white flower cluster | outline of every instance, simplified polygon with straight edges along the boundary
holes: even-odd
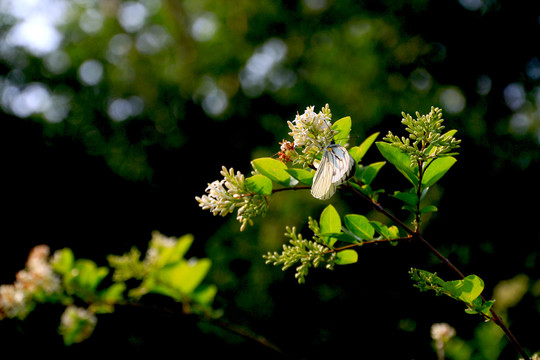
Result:
[[[0,319],[7,317],[13,318],[14,317],[23,318],[33,309],[33,299],[58,293],[61,289],[59,276],[55,275],[48,260],[50,251],[49,247],[45,245],[39,245],[32,249],[27,260],[25,269],[19,271],[16,275],[16,280],[14,284],[0,285]]]
[[[220,173],[224,178],[208,184],[208,186],[204,191],[208,194],[201,197],[194,197],[198,201],[200,207],[204,210],[209,210],[214,215],[225,216],[237,209],[237,220],[242,224],[240,230],[243,231],[248,223],[252,224],[252,217],[266,213],[267,208],[267,204],[266,200],[263,196],[249,192],[245,183],[245,176],[238,171],[235,173],[233,168],[228,169],[223,166]]]
[[[318,114],[314,112],[314,106],[307,107],[303,115],[297,114],[295,120],[287,122],[291,132],[288,134],[294,138],[295,147],[304,147],[303,152],[306,154],[312,152],[317,153],[323,150],[327,146],[335,132],[331,128],[331,117],[332,115],[328,103]]]

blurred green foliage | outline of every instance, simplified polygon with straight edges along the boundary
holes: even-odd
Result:
[[[442,108],[450,128],[459,129],[462,157],[432,194],[440,212],[432,216],[425,231],[459,264],[483,277],[489,290],[499,281],[524,273],[533,283],[540,278],[538,240],[540,233],[534,226],[537,213],[529,208],[538,200],[537,182],[538,168],[540,54],[535,42],[539,35],[539,4],[498,1],[354,1],[308,0],[285,2],[270,1],[88,0],[0,0],[0,103],[5,179],[4,194],[17,194],[7,200],[5,245],[1,260],[2,281],[8,284],[33,244],[46,242],[53,248],[71,247],[99,262],[106,254],[122,252],[128,244],[143,245],[154,228],[169,234],[194,233],[197,239],[209,239],[193,246],[214,262],[209,275],[220,290],[217,297],[231,321],[263,334],[287,352],[303,358],[327,354],[371,353],[374,347],[404,358],[432,356],[426,338],[433,321],[450,321],[462,339],[472,338],[473,325],[462,319],[462,308],[440,313],[412,288],[406,272],[415,262],[430,263],[427,255],[415,248],[361,253],[357,264],[329,275],[312,273],[309,286],[298,287],[295,281],[265,265],[260,254],[280,248],[285,224],[301,225],[308,216],[317,216],[324,204],[301,192],[276,197],[266,217],[240,235],[234,218],[228,221],[198,211],[195,199],[223,165],[247,172],[251,158],[275,155],[288,131],[286,122],[307,106],[330,104],[336,119],[350,115],[357,136],[398,129],[401,111],[426,113],[433,104]],[[94,334],[94,341],[70,351],[113,342],[120,349],[153,349],[150,344],[183,337],[194,347],[208,340],[223,353],[259,353],[261,348],[226,334],[197,338],[191,323],[180,329],[177,322],[154,316],[140,316],[136,323],[129,314],[116,314],[127,327]],[[533,285],[507,316],[526,347],[538,347],[537,338],[523,330],[539,322],[538,292]],[[1,325],[14,343],[56,344],[50,337],[41,337],[39,317],[22,330],[16,325]],[[346,197],[332,201],[341,213],[362,211]],[[166,323],[160,331],[148,332],[158,319]],[[398,189],[398,185],[386,182],[376,188]],[[377,293],[377,303],[365,290]],[[125,331],[132,335],[108,337]]]

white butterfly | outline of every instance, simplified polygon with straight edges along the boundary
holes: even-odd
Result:
[[[332,141],[325,149],[318,167],[314,176],[311,191],[312,196],[318,199],[323,200],[329,199],[335,192],[337,187],[348,179],[353,176],[356,170],[356,162],[354,159],[343,146],[336,144]]]

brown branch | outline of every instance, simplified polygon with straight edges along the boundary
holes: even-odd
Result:
[[[440,261],[458,275],[461,279],[465,278],[464,274],[434,247],[425,239],[421,236],[419,232],[413,230],[404,223],[398,219],[379,204],[350,185],[349,188],[363,199],[369,202],[373,209],[381,213],[387,217],[409,234],[411,238],[416,239],[425,245],[431,253],[435,255]],[[492,315],[493,322],[501,328],[518,353],[525,359],[531,359],[519,343],[517,339],[506,325],[502,319],[492,307],[490,311]],[[482,296],[481,298],[484,302],[486,301]]]
[[[387,242],[398,241],[411,240],[413,236],[408,236],[410,237],[405,237],[393,239],[379,239],[364,241],[357,243],[350,244],[345,246],[329,250],[323,253],[325,253],[325,254],[342,251],[348,249],[365,245],[382,243]]]

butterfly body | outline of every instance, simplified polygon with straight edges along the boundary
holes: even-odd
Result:
[[[325,200],[333,196],[337,187],[354,175],[356,168],[356,163],[354,159],[343,146],[336,144],[332,141],[325,149],[318,167],[313,179],[313,184],[311,189],[311,193],[316,199]]]

